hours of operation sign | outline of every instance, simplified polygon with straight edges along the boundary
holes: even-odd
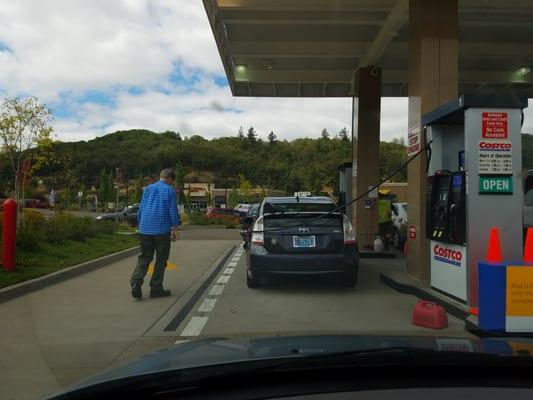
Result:
[[[478,153],[478,158],[479,174],[502,175],[509,175],[513,173],[512,156],[512,143],[507,140],[490,140],[486,139],[479,142]]]

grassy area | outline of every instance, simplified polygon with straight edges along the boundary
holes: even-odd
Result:
[[[69,240],[59,244],[53,244],[45,242],[40,243],[38,251],[33,252],[29,252],[21,250],[17,251],[17,266],[15,272],[6,272],[0,271],[0,288],[4,287],[35,278],[87,261],[132,247],[138,244],[138,239],[134,236],[115,234],[101,234],[94,237],[88,238],[83,242]]]

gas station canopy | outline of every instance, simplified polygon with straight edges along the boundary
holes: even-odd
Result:
[[[409,16],[409,0],[203,0],[218,47],[232,92],[234,96],[297,97],[350,97],[358,94],[354,74],[360,67],[375,66],[382,69],[382,97],[407,97],[409,42],[408,20]],[[459,0],[458,29],[459,53],[459,93],[518,93],[533,98],[533,2],[529,0]]]

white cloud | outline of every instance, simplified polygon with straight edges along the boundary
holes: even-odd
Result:
[[[72,118],[57,118],[54,125],[61,140],[89,139],[117,129],[143,128],[161,131],[169,129],[179,130],[186,135],[199,133],[207,137],[235,135],[240,125],[246,128],[253,125],[263,138],[273,129],[281,138],[290,139],[302,136],[318,136],[324,126],[334,135],[343,127],[351,128],[351,99],[305,99],[233,98],[228,88],[215,86],[213,78],[224,74],[214,39],[201,0],[91,0],[49,0],[45,2],[30,0],[0,0],[0,43],[8,47],[11,51],[0,51],[0,87],[7,95],[26,94],[36,95],[46,102],[69,103],[75,114]],[[407,127],[406,99],[383,99],[381,138],[387,140],[404,135]],[[108,105],[75,102],[85,91],[98,91],[110,94],[115,102]],[[199,73],[200,81],[195,83],[195,92],[169,82],[168,78],[178,65],[184,79]],[[139,96],[127,93],[127,86],[142,87],[147,91]],[[166,94],[158,92],[156,88],[164,88]]]
[[[233,98],[228,88],[212,85],[202,91],[182,92],[176,91],[170,94],[152,91],[137,95],[122,93],[117,96],[115,108],[89,104],[83,105],[78,114],[84,126],[72,125],[84,139],[121,129],[142,128],[158,131],[170,130],[179,131],[187,137],[197,133],[207,138],[236,135],[240,126],[246,129],[252,125],[262,138],[266,138],[271,129],[282,139],[293,139],[297,137],[318,137],[324,127],[333,135],[344,127],[350,130],[351,120],[351,99]],[[396,99],[384,98],[382,105],[382,121],[381,138],[388,141],[405,135],[407,125],[406,114],[406,99]],[[60,132],[69,127],[60,124],[57,128],[61,136],[70,138],[75,136],[75,132]]]
[[[222,68],[205,13],[199,1],[189,1],[93,0],[89,1],[51,0],[44,2],[29,0],[3,1],[0,10],[0,42],[9,47],[12,51],[0,52],[0,84],[9,93],[31,93],[47,101],[56,100],[59,94],[66,91],[105,90],[120,85],[154,85],[165,80],[172,71],[176,62],[181,62],[185,68],[201,68],[209,73],[221,72]]]

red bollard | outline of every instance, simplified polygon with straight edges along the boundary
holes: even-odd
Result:
[[[15,267],[16,236],[17,214],[17,202],[13,199],[6,199],[3,204],[3,229],[2,231],[3,235],[2,240],[2,269],[5,271],[14,271]]]

